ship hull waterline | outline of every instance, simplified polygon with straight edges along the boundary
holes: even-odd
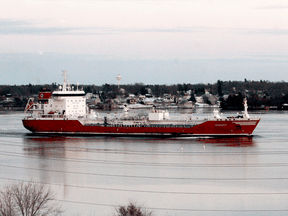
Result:
[[[84,125],[79,120],[51,119],[52,120],[44,119],[23,119],[23,126],[34,134],[41,135],[53,134],[66,135],[73,135],[118,136],[149,136],[172,137],[210,136],[212,137],[235,136],[252,136],[253,132],[260,120],[261,119],[253,120],[240,120],[222,121],[208,120],[200,124],[192,126],[187,125],[183,127],[159,126],[155,125],[149,126],[133,126],[121,125],[121,126],[101,124],[97,125]]]

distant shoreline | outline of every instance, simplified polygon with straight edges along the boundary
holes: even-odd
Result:
[[[0,107],[0,111],[24,111],[25,107]]]

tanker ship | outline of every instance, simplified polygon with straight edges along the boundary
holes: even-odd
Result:
[[[145,114],[140,114],[130,113],[128,108],[124,106],[124,110],[121,114],[115,115],[105,115],[97,113],[93,110],[90,110],[86,104],[85,92],[77,86],[72,86],[67,83],[67,72],[63,71],[64,80],[62,85],[57,90],[52,92],[46,89],[40,90],[38,100],[29,99],[24,111],[25,116],[22,121],[25,128],[30,131],[36,134],[52,134],[75,135],[93,135],[116,136],[213,136],[251,136],[261,118],[254,118],[249,116],[247,109],[247,102],[244,98],[244,111],[233,116],[224,116],[215,109],[209,118],[203,118],[197,117],[192,114],[188,114],[178,118],[170,117],[168,110],[157,110],[155,106]]]

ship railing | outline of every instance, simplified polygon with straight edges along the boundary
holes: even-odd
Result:
[[[33,114],[30,116],[26,116],[26,119],[32,119],[30,118],[35,119],[62,119],[67,120],[68,118],[68,116],[59,114],[41,114],[33,115]]]
[[[109,127],[126,127],[126,128],[145,127],[163,128],[188,128],[193,127],[197,124],[181,124],[177,125],[171,124],[151,124],[153,125],[145,124],[139,124],[131,125],[115,124],[111,124],[91,123],[86,123],[85,126],[92,126]]]

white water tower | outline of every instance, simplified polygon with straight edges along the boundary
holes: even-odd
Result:
[[[118,82],[118,90],[119,88],[120,81],[122,78],[120,74],[119,73],[116,77],[116,78]]]

